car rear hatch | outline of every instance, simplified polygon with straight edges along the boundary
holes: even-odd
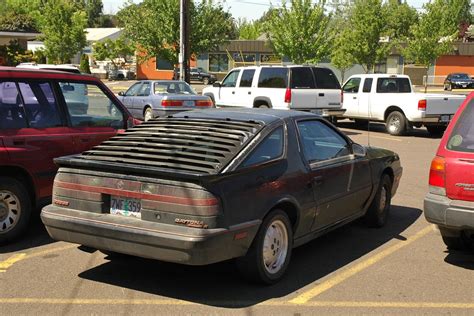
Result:
[[[446,150],[443,151],[445,162],[446,193],[449,198],[456,200],[474,201],[474,99],[471,99],[458,118],[447,140]]]
[[[220,192],[212,185],[216,176],[258,132],[264,125],[260,123],[217,120],[207,120],[168,118],[162,118],[146,122],[130,129],[77,156],[59,158],[54,161],[61,166],[55,180],[53,194],[53,205],[67,209],[130,217],[146,221],[200,228],[213,228],[218,226],[222,208],[219,198]]]

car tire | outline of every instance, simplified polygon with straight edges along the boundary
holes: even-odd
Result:
[[[439,136],[443,135],[443,134],[447,127],[445,126],[426,126],[426,128],[429,134],[433,136]]]
[[[291,224],[286,213],[281,210],[276,209],[266,216],[250,248],[245,256],[237,259],[237,266],[242,275],[251,282],[261,283],[269,285],[277,282],[284,276],[290,261],[293,244],[293,234]]]
[[[154,118],[153,115],[153,110],[148,106],[147,106],[144,111],[143,117],[145,122],[150,120]]]
[[[386,128],[387,132],[391,135],[398,136],[402,135],[406,133],[407,126],[407,122],[406,118],[403,113],[402,113],[398,111],[392,111],[388,116],[386,120]]]
[[[32,206],[31,199],[27,189],[23,183],[14,178],[8,177],[0,177],[0,244],[4,244],[21,236],[27,228],[30,221]]]
[[[440,231],[442,239],[444,243],[450,251],[451,250],[457,250],[461,251],[468,250],[474,251],[474,243],[473,239],[468,236],[463,232],[461,232],[458,236],[454,236],[444,231],[440,227]]]
[[[202,78],[202,82],[204,85],[208,85],[209,83],[209,78],[208,77],[204,77]]]
[[[260,104],[255,106],[255,108],[264,109],[268,109],[270,108],[267,104],[263,103],[265,104]]]
[[[452,84],[448,84],[447,87],[447,91],[452,91],[453,87]]]
[[[378,189],[364,217],[366,224],[370,227],[377,227],[375,228],[383,227],[386,223],[389,213],[391,202],[392,193],[391,195],[392,183],[391,178],[387,174],[383,174]]]

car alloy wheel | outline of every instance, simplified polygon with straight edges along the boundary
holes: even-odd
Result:
[[[6,233],[15,227],[21,214],[21,206],[19,198],[13,192],[9,191],[2,190],[0,193],[0,233]]]
[[[209,83],[209,78],[208,77],[204,77],[202,81],[204,85],[208,85]]]
[[[153,112],[151,108],[147,107],[145,110],[144,115],[144,121],[148,121],[152,119],[153,119]]]
[[[405,116],[400,112],[396,111],[392,111],[388,116],[386,122],[386,128],[389,134],[399,136],[397,135],[402,135],[405,133],[407,124]]]
[[[267,229],[264,239],[263,248],[263,253],[264,267],[268,273],[274,274],[280,271],[283,266],[285,262],[288,251],[288,233],[285,224],[280,220],[276,220],[271,223]]]

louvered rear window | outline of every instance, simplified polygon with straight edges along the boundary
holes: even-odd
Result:
[[[158,118],[136,126],[85,152],[79,158],[90,160],[146,166],[179,171],[206,174],[214,174],[219,172],[264,126],[262,122],[248,121],[216,120],[182,118]]]

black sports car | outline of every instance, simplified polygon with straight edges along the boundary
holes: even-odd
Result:
[[[273,283],[281,278],[288,266],[293,248],[362,216],[370,226],[380,227],[385,224],[391,200],[397,189],[402,173],[398,155],[390,151],[356,144],[331,124],[317,115],[297,111],[249,109],[229,110],[212,109],[180,113],[170,117],[154,119],[132,128],[79,155],[56,159],[60,167],[54,183],[53,204],[44,208],[41,217],[50,235],[55,239],[81,244],[96,249],[191,265],[202,265],[235,258],[244,275],[264,283]]]
[[[449,90],[449,91],[456,88],[474,88],[474,81],[468,74],[464,73],[452,73],[447,76],[444,82],[444,90]]]

